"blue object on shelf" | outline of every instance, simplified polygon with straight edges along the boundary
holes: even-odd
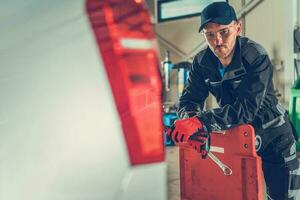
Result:
[[[167,113],[163,115],[163,120],[164,126],[168,126],[168,127],[172,126],[173,122],[177,119],[177,117],[176,113]],[[165,135],[164,136],[164,144],[167,146],[171,146],[175,145],[171,138],[169,136]]]

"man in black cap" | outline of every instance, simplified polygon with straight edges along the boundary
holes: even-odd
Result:
[[[216,2],[207,6],[201,13],[201,25],[198,31],[205,36],[208,47],[195,56],[189,76],[188,83],[184,90],[179,102],[178,116],[182,119],[176,121],[168,133],[175,142],[179,144],[191,143],[204,155],[208,153],[199,145],[207,143],[208,132],[228,129],[240,124],[250,124],[255,128],[256,136],[256,149],[262,160],[262,166],[267,188],[268,199],[283,200],[295,200],[300,186],[300,177],[299,162],[296,156],[295,138],[298,139],[292,128],[285,110],[279,103],[274,91],[272,76],[273,67],[265,49],[255,42],[245,37],[240,36],[241,30],[241,23],[237,18],[234,10],[227,2]],[[204,103],[209,93],[214,95],[220,107],[204,111]],[[197,143],[193,143],[191,135],[198,131],[199,138]]]

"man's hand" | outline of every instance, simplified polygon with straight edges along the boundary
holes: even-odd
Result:
[[[175,121],[171,128],[169,128],[166,132],[166,134],[170,136],[175,143],[186,143],[191,135],[198,132],[198,130],[202,130],[204,128],[203,125],[197,117],[190,117],[192,118],[188,118]]]
[[[199,128],[198,132],[197,132],[191,136],[190,137],[188,141],[188,144],[194,149],[202,155],[200,156],[204,159],[206,158],[208,153],[210,149],[210,133],[209,133],[203,129],[201,131]]]

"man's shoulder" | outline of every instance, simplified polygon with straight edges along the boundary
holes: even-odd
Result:
[[[206,52],[207,48],[204,49],[199,52],[194,56],[194,60],[200,63],[204,56]]]
[[[210,47],[207,47],[197,53],[194,57],[194,64],[198,64],[200,66],[211,66],[215,64],[215,61],[216,63],[218,59],[217,58],[209,48]]]
[[[267,52],[264,47],[260,44],[246,37],[242,37],[240,38],[241,48],[241,53],[243,58],[247,60],[248,63],[253,63],[257,58],[261,56],[265,56],[268,55]]]

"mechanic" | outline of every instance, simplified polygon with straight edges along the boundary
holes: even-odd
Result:
[[[199,31],[205,38],[208,47],[197,54],[194,58],[187,85],[179,101],[178,115],[180,119],[176,121],[168,133],[177,144],[184,144],[188,143],[199,150],[201,145],[208,142],[209,132],[229,129],[241,124],[250,124],[254,127],[256,134],[256,149],[258,154],[262,159],[262,167],[266,184],[268,199],[281,200],[295,200],[300,186],[300,177],[299,162],[296,156],[296,146],[294,141],[298,139],[288,118],[287,112],[280,104],[275,94],[272,78],[273,67],[266,51],[261,45],[245,37],[240,36],[242,23],[237,18],[234,10],[227,2],[215,2],[204,8],[201,14],[201,23]],[[210,92],[216,99],[219,107],[204,111],[204,103]],[[196,131],[199,137],[196,144],[191,137]],[[201,154],[206,154],[205,150]]]

